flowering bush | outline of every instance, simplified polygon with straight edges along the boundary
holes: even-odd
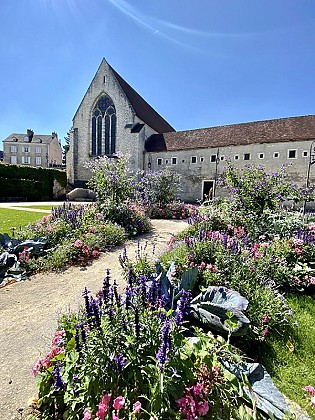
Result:
[[[180,183],[180,176],[175,172],[166,169],[161,171],[151,171],[143,173],[139,181],[136,186],[136,199],[144,205],[149,207],[154,206],[159,208],[163,208],[167,205],[176,201]]]
[[[301,191],[294,185],[288,181],[288,177],[284,166],[282,166],[279,172],[275,172],[270,174],[266,173],[263,166],[246,165],[243,169],[238,170],[236,167],[229,163],[223,175],[222,183],[229,190],[237,209],[246,212],[257,215],[261,215],[265,209],[275,210],[280,204],[287,199],[293,199],[297,202],[305,199],[303,191]]]
[[[129,200],[133,193],[133,180],[128,170],[129,156],[118,153],[111,157],[103,156],[87,162],[84,166],[91,171],[92,176],[88,182],[88,186],[96,193],[97,202],[102,203],[106,201],[118,204]]]
[[[69,203],[54,209],[51,214],[43,217],[41,221],[30,224],[26,229],[18,233],[17,238],[23,240],[32,237],[43,237],[47,239],[44,255],[35,258],[26,248],[20,253],[19,258],[22,267],[28,272],[56,269],[62,269],[71,264],[85,265],[92,260],[98,258],[101,252],[124,242],[127,236],[136,236],[149,231],[151,227],[149,219],[137,209],[131,208],[124,204],[117,206],[108,207],[95,204],[73,206]]]
[[[150,418],[167,419],[176,418],[195,419],[205,415],[211,418],[240,418],[237,414],[246,412],[245,402],[251,408],[253,417],[248,411],[248,418],[262,418],[249,398],[238,391],[246,384],[221,364],[221,358],[232,363],[241,360],[240,355],[235,356],[236,349],[222,339],[195,329],[193,340],[185,337],[193,332],[185,327],[184,321],[189,300],[180,299],[176,310],[165,312],[157,278],[148,279],[144,276],[137,277],[129,276],[125,296],[118,295],[116,282],[111,283],[108,271],[100,291],[94,299],[85,288],[83,295],[85,306],[78,314],[64,314],[59,321],[59,328],[52,340],[52,348],[45,357],[38,360],[33,369],[39,388],[38,406],[43,419],[59,418],[76,419],[109,419]]]

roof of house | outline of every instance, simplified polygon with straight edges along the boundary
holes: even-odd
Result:
[[[308,115],[306,116],[301,116],[253,122],[244,123],[213,127],[191,130],[151,135],[146,141],[145,147],[147,152],[185,150],[201,148],[212,148],[243,145],[284,142],[315,139],[315,115]]]
[[[109,66],[122,89],[126,95],[136,114],[141,120],[152,128],[159,133],[174,132],[175,130],[169,123],[148,104],[128,83],[109,65]]]
[[[29,143],[42,143],[46,144],[50,143],[53,139],[54,138],[52,134],[48,135],[39,134],[33,133],[33,137],[31,142],[24,140],[26,139],[23,138],[28,137],[26,133],[22,134],[17,133],[13,133],[5,139],[2,141],[7,142],[12,142]],[[57,139],[59,138],[56,135]]]

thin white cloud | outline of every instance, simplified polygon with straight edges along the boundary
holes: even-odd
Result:
[[[107,0],[125,15],[144,27],[150,31],[152,35],[158,36],[172,43],[181,47],[187,48],[194,51],[203,52],[200,49],[189,45],[186,43],[182,42],[174,37],[167,34],[163,31],[157,26],[161,26],[161,22],[158,20],[145,15],[137,10],[124,0]]]

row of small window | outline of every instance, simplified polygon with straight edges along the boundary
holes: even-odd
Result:
[[[31,147],[22,146],[22,152],[29,153],[31,152]],[[18,149],[17,150],[17,146],[10,146],[10,150],[12,153],[16,153]],[[35,153],[41,153],[42,149],[40,146],[39,147],[35,147]]]
[[[224,161],[226,156],[220,155],[221,156],[216,155],[210,155],[210,163],[215,163],[219,161]],[[287,158],[290,159],[297,159],[297,150],[293,149],[288,151]],[[170,164],[175,165],[179,162],[177,157],[173,157],[169,159],[165,159],[165,165]],[[247,161],[251,159],[251,153],[243,153],[243,161]],[[198,160],[197,156],[190,156],[190,164],[197,164]],[[157,158],[157,165],[160,166],[163,164],[163,158]],[[273,152],[273,158],[280,158],[280,152]],[[258,153],[258,158],[262,159],[266,158],[264,153]],[[236,154],[238,155],[234,155],[234,161],[240,160],[240,155]],[[303,151],[302,154],[303,158],[308,156],[308,151]],[[198,162],[202,163],[205,161],[204,157],[200,157]],[[182,163],[186,162],[182,159]]]
[[[31,164],[31,157],[29,156],[22,156],[21,161],[22,164]],[[10,159],[10,163],[13,164],[18,164],[18,161],[17,156],[11,156]],[[41,165],[42,163],[42,158],[40,157],[35,157],[35,165]]]

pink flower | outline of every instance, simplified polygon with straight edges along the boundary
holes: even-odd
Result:
[[[309,284],[315,284],[315,277],[311,276],[309,276],[308,279]]]
[[[142,406],[140,401],[136,401],[133,406],[133,412],[136,414],[140,412],[141,406]]]
[[[74,246],[78,248],[82,247],[83,243],[80,239],[77,239],[74,244]]]
[[[109,407],[101,403],[99,403],[98,410],[96,413],[96,414],[98,418],[98,419],[103,420],[107,412]]]
[[[120,410],[124,406],[125,402],[125,398],[121,396],[119,396],[114,400],[113,404],[113,408],[116,410]]]
[[[204,416],[208,413],[209,409],[209,406],[208,401],[203,401],[199,403],[197,407],[197,412],[199,416]]]
[[[59,344],[62,344],[66,335],[65,331],[63,330],[59,330],[61,331],[56,331],[52,339],[52,345],[53,347],[57,347],[61,345]]]
[[[117,417],[115,413],[112,413],[112,420],[122,420],[118,417]]]
[[[303,249],[302,249],[298,247],[297,247],[295,248],[294,249],[294,250],[297,255],[301,255],[303,253]]]
[[[254,258],[254,259],[258,259],[262,257],[262,252],[261,251],[257,251],[256,253],[255,251]]]
[[[267,314],[264,314],[263,318],[262,319],[262,324],[266,324],[269,320],[269,318]]]
[[[304,390],[305,391],[312,395],[315,395],[315,388],[313,386],[309,385],[305,387]]]
[[[303,244],[303,240],[301,239],[295,238],[294,237],[292,241],[294,245],[301,245]]]
[[[89,408],[85,408],[83,414],[84,416],[82,420],[88,420],[92,419],[92,416]]]
[[[87,256],[89,255],[90,251],[90,247],[88,245],[84,245],[82,248],[82,253]]]
[[[101,253],[97,250],[95,248],[92,252],[93,259],[94,258],[99,258],[100,254]]]
[[[206,266],[205,262],[201,262],[200,267],[199,265],[199,269],[203,270]]]
[[[264,337],[268,334],[269,331],[268,328],[265,328],[262,332],[261,334],[263,338]]]
[[[111,394],[104,394],[104,396],[102,398],[101,403],[105,405],[109,406],[109,405],[111,398]]]

